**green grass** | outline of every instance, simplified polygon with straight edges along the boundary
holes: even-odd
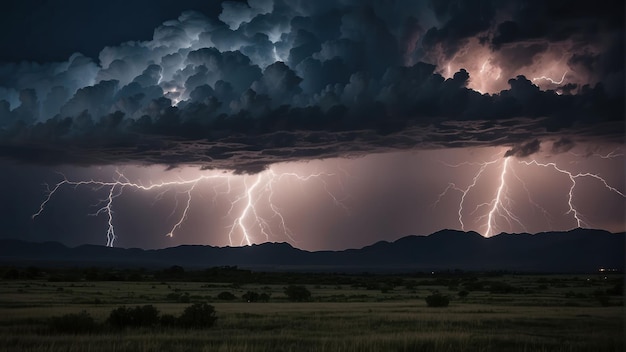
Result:
[[[307,285],[315,301],[299,303],[289,302],[283,292],[284,285],[270,284],[232,285],[228,283],[182,282],[49,282],[42,280],[0,281],[0,351],[294,351],[624,351],[624,318],[623,296],[613,295],[609,297],[609,306],[602,306],[596,296],[610,288],[623,277],[573,276],[538,276],[510,275],[477,280],[505,282],[520,290],[514,293],[492,293],[487,290],[471,291],[466,298],[460,299],[456,293],[464,288],[463,284],[442,286],[416,278],[414,287],[397,286],[385,292],[348,285]],[[188,294],[191,302],[206,301],[216,308],[218,320],[212,328],[201,330],[167,329],[162,327],[130,329],[115,331],[103,324],[111,310],[122,305],[154,305],[163,314],[179,315],[189,304],[171,299],[171,293]],[[91,334],[56,334],[49,329],[47,321],[50,317],[83,311],[87,311],[102,328]],[[450,306],[445,308],[428,308],[424,299],[433,289],[451,297]],[[240,297],[249,290],[271,294],[270,303],[245,303]],[[215,299],[222,290],[231,292],[238,298],[230,303]]]

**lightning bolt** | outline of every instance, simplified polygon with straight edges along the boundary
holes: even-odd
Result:
[[[454,183],[449,183],[442,193],[439,194],[437,200],[433,203],[433,207],[436,207],[443,197],[445,197],[449,191],[453,190],[461,193],[461,197],[459,202],[458,211],[458,219],[462,230],[465,231],[465,225],[463,221],[463,213],[466,197],[471,190],[476,186],[478,181],[485,170],[488,166],[499,161],[497,159],[486,162],[478,163],[472,163],[466,162],[458,164],[450,164],[444,163],[445,165],[456,168],[466,165],[479,165],[480,167],[477,173],[473,175],[472,181],[467,187],[463,188],[459,187]]]
[[[506,176],[509,165],[510,157],[505,157],[499,177],[499,184],[495,197],[489,204],[491,207],[487,215],[487,219],[485,237],[489,237],[493,236],[497,225],[496,222],[496,217],[501,217],[511,225],[511,221],[515,222],[527,230],[519,218],[511,209],[512,200],[508,196],[508,186]]]
[[[605,188],[612,192],[626,199],[626,195],[617,189],[609,185],[607,181],[597,174],[588,172],[575,174],[559,167],[554,162],[546,163],[541,163],[535,160],[529,161],[520,161],[521,164],[528,166],[534,165],[541,167],[551,168],[558,172],[567,176],[570,181],[570,187],[567,196],[567,203],[569,208],[566,214],[571,214],[575,220],[578,227],[589,226],[583,221],[582,216],[575,206],[573,201],[575,189],[577,185],[576,181],[578,178],[587,177],[595,179],[601,182]]]
[[[51,188],[46,185],[46,194],[37,212],[32,215],[33,220],[41,215],[56,193],[65,186],[75,188],[90,186],[95,190],[108,189],[107,197],[99,201],[97,212],[88,215],[97,216],[103,214],[107,215],[107,246],[112,247],[116,239],[116,230],[114,224],[114,212],[113,208],[115,199],[122,195],[125,189],[133,189],[141,191],[163,190],[156,196],[156,200],[162,199],[164,193],[172,189],[183,187],[186,198],[179,216],[165,236],[172,237],[180,230],[188,216],[192,205],[193,194],[199,184],[203,182],[221,182],[222,186],[226,185],[226,191],[218,192],[219,185],[214,185],[214,203],[218,195],[225,194],[230,195],[234,193],[231,183],[235,180],[242,180],[244,191],[235,195],[226,216],[232,216],[234,219],[228,231],[228,237],[230,245],[250,245],[257,240],[255,233],[262,235],[267,242],[276,235],[272,225],[272,220],[277,221],[281,233],[292,243],[296,242],[292,232],[288,227],[284,216],[274,200],[275,189],[276,183],[285,178],[293,178],[302,182],[316,180],[321,182],[326,192],[335,205],[348,209],[344,202],[347,197],[339,198],[330,191],[327,185],[327,179],[338,176],[332,173],[312,173],[305,176],[292,172],[278,173],[271,168],[256,175],[245,175],[221,174],[203,175],[187,180],[166,181],[147,185],[130,181],[121,171],[116,171],[116,176],[112,181],[88,180],[71,180],[63,175],[63,179]],[[261,206],[267,208],[271,214],[270,218],[262,217],[260,210]],[[236,238],[238,233],[242,234],[239,242]],[[178,202],[172,213],[174,215],[178,207]],[[254,178],[252,182],[248,180]]]
[[[534,82],[540,80],[545,80],[550,82],[550,83],[558,85],[563,83],[568,71],[565,71],[559,81],[556,81],[555,79],[548,77],[544,75],[540,77],[536,77],[531,80]]]
[[[598,174],[590,172],[575,173],[558,166],[553,162],[543,163],[536,160],[519,160],[515,164],[512,157],[504,157],[478,163],[465,162],[458,164],[443,164],[456,168],[467,165],[479,166],[478,170],[471,177],[471,181],[466,187],[461,187],[454,183],[450,183],[437,197],[433,204],[434,208],[452,191],[460,192],[460,196],[457,209],[458,219],[461,229],[465,231],[466,225],[464,219],[468,195],[473,191],[484,176],[486,169],[490,167],[500,167],[497,180],[494,184],[495,188],[494,195],[489,201],[477,204],[470,214],[475,216],[474,221],[482,231],[484,237],[490,237],[500,232],[500,228],[498,224],[504,221],[511,228],[516,225],[527,231],[523,221],[514,211],[515,202],[512,196],[511,187],[515,185],[514,181],[521,185],[522,189],[527,195],[527,201],[534,208],[539,210],[549,222],[550,218],[549,212],[533,199],[525,181],[516,173],[516,167],[541,167],[553,170],[558,174],[564,175],[570,180],[570,185],[566,195],[568,210],[565,214],[571,214],[577,227],[589,227],[583,216],[574,203],[574,197],[577,185],[577,180],[581,178],[590,178],[600,182],[607,191],[626,198],[624,193],[611,185],[602,177]],[[608,154],[596,156],[604,159],[617,157],[622,155],[614,151]],[[492,182],[485,178],[484,182]]]

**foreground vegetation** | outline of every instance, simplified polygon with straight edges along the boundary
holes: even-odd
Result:
[[[0,351],[389,351],[624,351],[623,275],[619,274],[555,275],[517,275],[501,273],[476,274],[459,272],[393,275],[361,275],[286,273],[256,273],[235,268],[216,268],[199,271],[186,271],[178,266],[161,271],[96,269],[42,270],[35,268],[0,268]]]

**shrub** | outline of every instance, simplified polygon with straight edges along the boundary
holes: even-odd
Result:
[[[217,318],[215,315],[215,310],[213,306],[208,304],[204,302],[193,304],[185,309],[184,311],[178,319],[178,325],[182,327],[189,328],[205,328],[209,327],[213,325]]]
[[[257,292],[249,291],[243,295],[242,296],[243,299],[248,302],[255,302],[259,300],[259,295]]]
[[[189,293],[186,292],[182,293],[176,292],[172,292],[167,295],[166,298],[168,300],[174,301],[182,303],[189,303],[190,301]]]
[[[153,326],[159,323],[159,312],[153,305],[146,305],[142,306],[137,306],[133,308],[128,308],[124,306],[115,309],[111,312],[107,321],[111,326],[118,328],[133,327],[148,326]]]
[[[291,285],[285,288],[284,292],[288,299],[292,301],[299,302],[309,301],[311,298],[311,293],[305,286]]]
[[[430,295],[425,298],[426,302],[429,307],[447,307],[449,304],[449,298],[437,292]]]
[[[465,290],[462,290],[458,292],[458,296],[461,298],[464,298],[468,296],[469,294],[469,292]]]
[[[51,330],[62,333],[88,333],[95,330],[96,324],[93,318],[85,311],[81,311],[80,313],[76,313],[66,314],[61,316],[55,317],[50,318],[49,322],[49,326]]]
[[[233,300],[237,297],[235,295],[230,292],[226,291],[219,293],[217,296],[218,299],[223,300]]]

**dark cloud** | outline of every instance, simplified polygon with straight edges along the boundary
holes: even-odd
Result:
[[[449,58],[453,56],[463,45],[466,39],[476,36],[490,28],[496,12],[494,5],[491,1],[479,0],[456,1],[454,0],[432,0],[431,5],[437,18],[441,21],[442,25],[430,28],[425,34],[424,43],[428,48],[439,44],[443,47],[445,55]]]
[[[553,153],[567,151],[577,141],[623,142],[624,87],[623,20],[613,12],[624,7],[616,2],[605,2],[597,8],[577,1],[561,15],[554,2],[544,3],[436,1],[430,4],[407,2],[385,6],[377,1],[314,2],[256,0],[247,2],[223,2],[221,15],[189,11],[154,28],[152,39],[105,46],[96,60],[77,53],[64,62],[35,64],[26,62],[0,64],[0,157],[36,163],[98,164],[119,163],[199,164],[203,167],[256,172],[275,162],[379,152],[400,149],[504,145],[511,148],[505,156],[525,157],[538,151],[543,140],[552,140]],[[489,95],[476,90],[480,84],[494,88]],[[558,66],[563,79],[544,69]]]
[[[514,156],[519,158],[523,158],[531,155],[536,153],[540,151],[540,145],[541,147],[540,140],[536,139],[526,143],[514,146],[512,149],[506,151],[504,157]]]
[[[570,151],[571,149],[575,147],[575,143],[571,140],[567,138],[562,138],[555,141],[553,142],[551,150],[553,154],[558,154]]]

